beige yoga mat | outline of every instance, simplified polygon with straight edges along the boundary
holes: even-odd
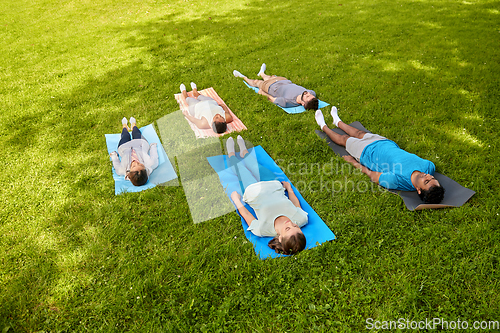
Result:
[[[232,122],[227,124],[227,129],[225,133],[220,134],[216,133],[211,129],[200,129],[193,123],[187,119],[186,120],[189,124],[191,128],[194,132],[197,138],[218,137],[234,131],[238,132],[247,129],[247,128],[237,116],[228,108],[230,113],[233,118]],[[224,101],[220,98],[214,89],[212,87],[199,91],[200,94],[213,98],[219,105],[223,105],[227,106]],[[186,102],[181,98],[181,94],[179,93],[174,95],[182,111],[188,110],[188,106]],[[192,91],[187,94],[192,98]]]

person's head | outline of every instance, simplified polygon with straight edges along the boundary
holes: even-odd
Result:
[[[445,190],[440,184],[438,180],[433,176],[429,174],[423,173],[419,173],[415,181],[414,185],[421,200],[426,203],[430,203],[434,204],[439,203],[443,200]]]
[[[126,180],[130,180],[134,186],[139,186],[143,185],[148,181],[148,177],[146,169],[144,165],[140,163],[135,160],[133,160],[130,165],[130,169],[127,173],[125,178]]]
[[[420,190],[418,194],[422,201],[429,204],[436,204],[440,203],[443,199],[444,197],[445,189],[440,185],[435,185],[426,190]]]
[[[306,239],[302,231],[299,226],[289,220],[283,224],[283,225],[278,236],[269,241],[268,246],[272,249],[277,253],[292,255],[297,253],[301,251],[305,248],[306,243]]]
[[[318,105],[319,103],[317,98],[312,94],[307,91],[304,91],[301,96],[300,99],[300,104],[307,110],[314,110],[318,109]]]
[[[225,118],[218,114],[214,116],[212,126],[213,131],[219,134],[220,134],[224,133],[227,129],[227,124]]]

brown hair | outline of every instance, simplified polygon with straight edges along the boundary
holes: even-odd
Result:
[[[147,183],[148,179],[148,175],[147,174],[146,169],[141,169],[141,170],[129,172],[128,175],[129,180],[131,181],[134,186],[141,186]]]
[[[306,239],[303,233],[301,232],[284,239],[283,242],[279,242],[279,237],[275,237],[268,242],[268,246],[272,249],[277,253],[291,255],[295,254],[301,251],[305,248],[306,243]]]
[[[315,97],[309,101],[306,104],[305,102],[304,108],[307,110],[314,110],[318,109],[319,103],[318,99]]]
[[[221,122],[215,121],[212,123],[212,127],[213,131],[219,134],[220,134],[224,133],[227,129],[227,123],[225,122]]]

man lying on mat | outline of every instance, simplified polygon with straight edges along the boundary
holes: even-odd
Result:
[[[200,129],[208,129],[212,128],[213,131],[220,134],[225,132],[227,129],[227,123],[231,123],[233,120],[228,108],[224,105],[220,106],[215,100],[210,97],[199,94],[195,83],[191,82],[191,86],[193,94],[193,97],[188,97],[185,85],[181,83],[180,87],[182,99],[188,104],[189,111],[183,111],[184,116],[193,123]]]
[[[118,152],[115,151],[110,154],[116,174],[125,176],[125,180],[130,180],[134,186],[140,186],[146,184],[149,176],[158,165],[158,157],[157,144],[153,142],[150,146],[148,142],[142,135],[136,125],[136,121],[134,117],[129,118],[132,129],[132,140],[130,136],[127,118],[122,118],[122,129],[121,138],[118,145]],[[118,156],[118,154],[121,156],[121,162]]]
[[[259,164],[255,156],[249,153],[241,136],[237,137],[237,142],[240,148],[240,160],[235,156],[234,141],[231,137],[226,141],[230,167],[233,173],[237,175],[244,193],[243,200],[250,205],[255,212],[257,218],[243,205],[240,194],[236,191],[232,192],[231,197],[238,211],[248,225],[248,229],[255,235],[261,237],[274,237],[267,245],[276,252],[291,255],[303,250],[306,244],[306,239],[300,227],[308,223],[308,214],[301,209],[300,203],[289,183],[277,180],[273,172]],[[288,191],[288,198],[284,193]]]
[[[372,181],[386,188],[407,191],[417,191],[423,202],[436,204],[442,201],[444,194],[444,189],[434,177],[435,165],[429,161],[400,149],[395,142],[379,135],[365,132],[350,126],[341,121],[334,106],[331,111],[334,124],[348,134],[342,135],[331,130],[326,124],[321,110],[317,110],[315,116],[317,123],[333,142],[344,147],[351,156],[343,156],[344,159],[369,176]]]
[[[250,86],[259,88],[258,93],[267,97],[270,101],[279,106],[285,108],[293,107],[301,105],[307,110],[311,109],[314,110],[318,108],[318,100],[314,91],[305,88],[298,85],[294,84],[289,80],[284,77],[273,75],[272,76],[265,74],[266,67],[265,62],[257,75],[262,77],[263,80],[256,79],[256,80],[249,79],[238,71],[234,69],[233,74],[234,76],[243,78]]]

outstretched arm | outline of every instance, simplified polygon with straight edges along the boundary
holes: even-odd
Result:
[[[231,198],[235,204],[238,211],[244,219],[248,226],[250,226],[252,222],[257,219],[248,211],[248,210],[243,204],[241,201],[241,196],[235,191],[231,193]]]
[[[224,104],[222,105],[221,106],[225,112],[225,117],[226,123],[231,123],[233,120],[233,118],[230,112],[229,113],[229,108]]]
[[[381,174],[380,172],[373,171],[369,169],[361,164],[353,157],[349,155],[345,155],[347,156],[343,156],[344,160],[351,164],[356,168],[361,170],[364,173],[370,177],[371,181],[376,183],[377,184],[379,183],[379,179]]]
[[[289,199],[296,207],[301,208],[301,207],[300,203],[291,186],[289,182],[283,181],[282,184],[285,189],[286,191],[287,189]]]
[[[205,117],[203,117],[200,119],[198,119],[190,115],[188,111],[186,111],[186,110],[182,112],[185,117],[193,123],[200,129],[210,129],[211,127],[209,123],[208,125],[208,122]]]
[[[273,104],[276,98],[265,92],[261,89],[259,89],[258,94],[260,94],[267,97],[269,101],[273,102]]]

